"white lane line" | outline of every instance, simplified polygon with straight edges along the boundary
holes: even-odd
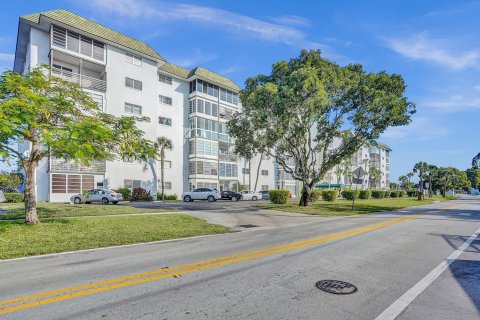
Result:
[[[480,234],[480,228],[472,235],[456,250],[444,261],[442,262],[421,280],[418,283],[405,293],[397,300],[381,313],[375,320],[393,320],[404,310],[432,283],[448,268],[450,264],[454,262],[460,255]]]

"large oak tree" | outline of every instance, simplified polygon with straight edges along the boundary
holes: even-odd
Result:
[[[230,135],[236,138],[236,148],[242,150],[244,144],[253,145],[254,150],[266,147],[265,153],[275,158],[278,164],[295,179],[303,184],[300,205],[304,206],[308,204],[310,194],[316,183],[322,180],[328,171],[343,160],[349,157],[367,142],[376,139],[389,127],[405,125],[410,122],[410,117],[415,111],[415,106],[404,95],[406,84],[400,75],[383,72],[373,73],[366,72],[361,65],[356,64],[343,67],[322,57],[320,51],[309,51],[303,50],[298,58],[278,62],[274,64],[270,75],[260,75],[247,79],[245,88],[240,95],[243,107],[242,113],[237,113],[228,125]],[[334,147],[334,139],[339,139],[340,144]]]

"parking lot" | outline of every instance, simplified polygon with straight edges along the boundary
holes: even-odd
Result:
[[[133,202],[122,204],[136,207],[166,209],[174,209],[206,221],[210,223],[223,225],[231,228],[235,231],[242,231],[254,228],[259,229],[273,228],[331,219],[333,218],[274,211],[258,208],[256,205],[270,202],[266,200],[250,201],[238,201],[234,202],[227,200],[220,200],[215,202],[200,201],[188,202],[174,201],[176,202]]]

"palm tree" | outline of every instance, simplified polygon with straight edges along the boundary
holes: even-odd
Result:
[[[366,170],[368,170],[369,162],[370,162],[369,158],[366,158],[362,160],[363,165],[364,163],[365,176],[367,175],[368,175],[368,171]],[[367,185],[365,189],[369,189],[368,188],[368,180],[365,179],[365,177],[362,179],[362,189],[364,189],[363,187],[364,185],[364,181],[367,181]]]
[[[410,189],[411,185],[411,179],[414,175],[414,173],[412,172],[408,172],[406,175],[406,176],[408,179],[408,189]]]
[[[428,165],[428,171],[427,169],[429,185],[428,191],[430,199],[433,195],[433,188],[432,184],[433,180],[433,176],[437,173],[438,169],[439,168],[434,165]]]
[[[413,170],[414,173],[418,173],[419,179],[419,186],[420,196],[419,200],[423,197],[424,191],[424,187],[423,183],[425,176],[426,171],[428,171],[429,165],[425,162],[419,162],[415,164]]]
[[[369,174],[370,186],[377,187],[377,184],[380,179],[381,179],[381,175],[382,173],[380,169],[375,167],[370,167]]]
[[[341,184],[340,180],[342,176],[344,173],[344,171],[340,163],[339,165],[338,163],[337,168],[335,172],[337,179],[337,183],[340,184]]]
[[[153,145],[155,149],[157,152],[155,158],[160,160],[161,168],[161,200],[164,200],[164,171],[165,151],[168,150],[170,151],[173,150],[173,141],[168,138],[161,136],[163,137],[157,137]]]
[[[403,188],[403,189],[407,190],[409,187],[409,178],[407,176],[403,175],[400,175],[398,179]]]

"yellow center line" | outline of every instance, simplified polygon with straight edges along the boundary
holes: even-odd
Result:
[[[255,250],[178,266],[167,268],[163,268],[141,273],[73,286],[7,300],[0,301],[0,306],[6,306],[0,310],[0,315],[48,304],[98,293],[148,282],[170,277],[177,277],[185,274],[213,268],[237,263],[297,249],[342,239],[387,227],[391,225],[419,218],[422,215],[413,215],[408,217],[396,218],[383,222],[328,235]]]
[[[455,208],[459,207],[463,205],[463,203],[457,203],[455,204],[454,204],[441,208],[441,210],[446,210]]]

